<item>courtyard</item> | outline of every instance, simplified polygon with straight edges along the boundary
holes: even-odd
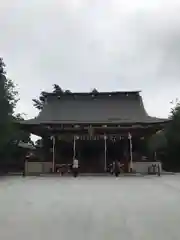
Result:
[[[180,175],[168,175],[159,177],[153,176],[137,177],[121,177],[117,178],[111,177],[79,177],[75,179],[70,177],[5,177],[0,179],[0,239],[7,240],[43,240],[56,239],[69,240],[73,239],[78,240],[114,240],[118,239],[127,240],[161,240],[180,239],[180,230],[179,226],[180,220]]]

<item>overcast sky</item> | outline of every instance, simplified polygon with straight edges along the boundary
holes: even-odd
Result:
[[[32,104],[32,98],[36,98],[42,90],[50,91],[54,83],[59,84],[62,88],[74,91],[89,91],[94,87],[100,91],[123,90],[142,90],[145,106],[150,115],[162,117],[167,117],[171,107],[170,101],[180,97],[180,0],[170,0],[75,0],[6,0],[1,3],[0,12],[0,27],[1,31],[0,46],[0,53],[6,63],[8,76],[17,83],[20,96],[20,100],[17,111],[26,113],[29,118],[34,117],[37,113]]]

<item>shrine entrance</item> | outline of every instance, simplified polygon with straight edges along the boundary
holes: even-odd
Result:
[[[59,166],[61,165],[72,166],[73,160],[76,157],[79,161],[79,168],[80,172],[85,173],[103,173],[109,171],[114,161],[120,161],[121,164],[124,164],[124,171],[127,172],[129,171],[129,165],[131,157],[130,152],[132,152],[132,148],[130,151],[130,141],[128,136],[112,136],[101,135],[92,137],[84,136],[75,136],[67,141],[63,140],[58,140],[54,141],[55,145],[53,149],[54,149],[54,166],[58,165]]]
[[[118,137],[118,139],[116,138],[117,139],[110,137],[105,139],[103,135],[100,139],[93,138],[95,139],[90,139],[86,140],[76,139],[74,144],[75,148],[74,155],[79,161],[80,167],[80,171],[84,173],[102,173],[108,171],[113,162],[117,160],[121,162],[121,163],[125,165],[125,171],[128,171],[128,164],[130,159],[129,150],[129,141],[127,137],[125,138]]]
[[[107,141],[107,168],[115,161],[117,160],[121,162],[121,164],[124,164],[124,170],[127,171],[128,171],[129,156],[129,152],[128,139],[124,138],[125,139],[116,139],[118,140],[111,139]]]
[[[77,157],[79,157],[80,165],[80,171],[84,172],[93,173],[99,173],[104,172],[104,141],[102,140],[90,140],[82,141],[84,140],[79,140],[77,144],[78,146],[77,153]]]

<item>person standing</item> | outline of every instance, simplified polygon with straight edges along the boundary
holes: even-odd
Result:
[[[116,177],[118,177],[120,173],[120,163],[117,159],[114,164],[114,172]]]
[[[74,158],[73,163],[73,167],[72,165],[73,171],[73,176],[76,177],[77,177],[78,173],[79,163],[78,159]]]
[[[112,170],[111,168],[112,174],[112,175],[115,174],[115,161],[113,161],[112,166]]]

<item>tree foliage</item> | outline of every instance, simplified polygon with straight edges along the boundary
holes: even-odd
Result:
[[[179,135],[180,131],[180,103],[176,103],[178,104],[171,110],[171,118],[170,116],[171,121],[167,129],[166,136],[168,140],[169,145],[170,144],[174,144],[177,145],[177,143],[180,147],[180,133]]]
[[[41,110],[42,110],[45,103],[45,100],[46,96],[45,98],[46,93],[45,92],[41,92],[39,97],[38,99],[34,99],[32,100],[33,102],[33,106],[40,111]],[[59,95],[64,95],[68,94],[66,95],[73,93],[68,89],[64,90],[57,84],[53,84],[53,88],[52,92]],[[92,89],[91,93],[94,94],[98,94],[98,90],[94,88],[95,89]]]
[[[41,110],[42,110],[45,103],[45,92],[41,92],[41,93],[38,99],[33,99],[32,102],[33,100],[33,105],[36,109]]]
[[[56,93],[63,93],[64,91],[63,90],[59,85],[55,84],[53,86],[53,92]]]
[[[18,93],[16,90],[14,82],[6,77],[5,66],[5,65],[2,58],[0,58],[0,107],[1,111],[0,124],[0,163],[7,161],[7,160],[11,155],[12,159],[14,155],[17,150],[17,144],[19,140],[29,141],[30,137],[29,133],[26,133],[21,130],[20,129],[18,124],[14,124],[19,120],[23,120],[20,114],[15,115],[15,108],[18,101]]]
[[[41,92],[39,97],[38,99],[34,99],[32,100],[33,102],[33,106],[40,111],[41,110],[42,110],[45,103],[46,95],[45,97],[46,93],[45,92]],[[53,90],[52,92],[56,94],[62,95],[63,94],[69,94],[72,92],[69,90],[64,90],[57,84],[53,84]]]
[[[175,107],[172,109],[170,119],[171,120],[166,130],[165,134],[167,141],[166,155],[164,161],[167,168],[172,171],[180,171],[180,103],[177,103]]]
[[[15,89],[15,85],[12,80],[7,78],[6,75],[6,73],[4,69],[5,67],[5,65],[2,58],[0,58],[0,106],[2,111],[4,111],[1,113],[4,113],[4,117],[11,116],[14,112],[16,105],[18,101],[17,95],[18,97],[18,93]]]
[[[159,131],[150,138],[148,144],[148,148],[150,152],[156,152],[160,150],[165,149],[167,146],[167,140],[165,135],[165,131]]]
[[[10,126],[12,118],[12,114],[13,114],[16,101],[14,100],[16,99],[14,96],[13,85],[12,81],[11,81],[6,78],[4,69],[5,65],[3,62],[3,61],[0,57],[0,107],[1,111],[0,126],[0,150],[2,149],[5,143],[7,143],[10,130]],[[11,92],[12,90],[12,94]]]

